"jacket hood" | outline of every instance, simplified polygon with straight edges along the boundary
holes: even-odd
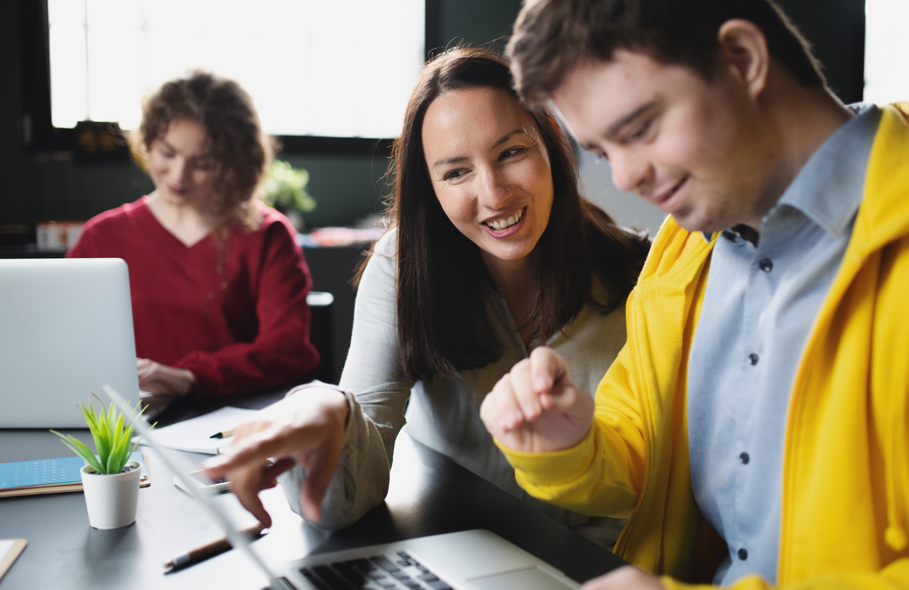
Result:
[[[878,134],[873,147],[868,169],[865,193],[877,195],[874,199],[863,205],[856,220],[853,237],[859,247],[854,252],[862,259],[892,242],[909,235],[909,209],[906,205],[907,191],[909,184],[909,149],[909,102],[884,106]],[[909,435],[902,426],[909,412],[909,393],[902,388],[895,388],[891,393],[893,397],[892,415],[893,425],[890,431],[890,440],[885,442],[888,456],[885,468],[888,525],[885,531],[885,541],[894,551],[903,551],[909,542],[909,517],[904,508],[904,498],[909,497],[909,476],[904,467],[909,464]]]

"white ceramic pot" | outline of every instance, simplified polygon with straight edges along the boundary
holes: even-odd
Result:
[[[136,519],[141,467],[137,461],[128,461],[127,465],[136,467],[129,472],[110,475],[100,474],[87,464],[80,470],[90,526],[96,529],[113,529],[131,525]]]

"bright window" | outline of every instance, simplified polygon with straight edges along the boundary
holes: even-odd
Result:
[[[399,132],[407,99],[423,64],[425,52],[425,0],[112,0],[48,0],[52,123],[57,128],[72,128],[80,120],[113,121],[130,130],[139,124],[141,98],[162,83],[199,67],[237,80],[252,94],[266,132],[273,134],[339,137],[392,138]]]
[[[909,67],[906,60],[909,55],[909,35],[906,28],[909,21],[909,0],[866,0],[866,17],[865,76],[864,100],[880,104],[904,100],[909,100]]]

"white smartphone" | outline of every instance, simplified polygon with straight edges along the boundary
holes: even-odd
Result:
[[[211,481],[201,473],[203,471],[195,471],[187,474],[192,482],[200,488],[206,488],[219,493],[229,491],[230,482],[225,480]],[[185,487],[183,481],[175,475],[174,480],[174,485],[185,492],[190,493]]]

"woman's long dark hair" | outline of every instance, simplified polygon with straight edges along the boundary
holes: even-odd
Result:
[[[428,380],[436,376],[456,376],[460,370],[483,367],[501,356],[502,348],[491,327],[484,298],[486,271],[478,247],[455,228],[440,206],[431,183],[422,145],[422,126],[427,107],[442,93],[480,86],[504,90],[517,100],[507,63],[498,54],[474,48],[456,48],[436,57],[426,65],[407,106],[402,134],[394,143],[392,167],[389,172],[394,188],[387,215],[397,230],[397,327],[401,366],[408,378]],[[645,237],[619,229],[607,213],[579,195],[577,160],[567,140],[546,108],[529,110],[549,155],[554,191],[550,220],[536,247],[540,281],[539,295],[528,326],[536,341],[544,342],[577,316],[586,301],[607,313],[622,304],[636,281],[650,244]],[[599,277],[605,296],[594,299],[593,276]]]

